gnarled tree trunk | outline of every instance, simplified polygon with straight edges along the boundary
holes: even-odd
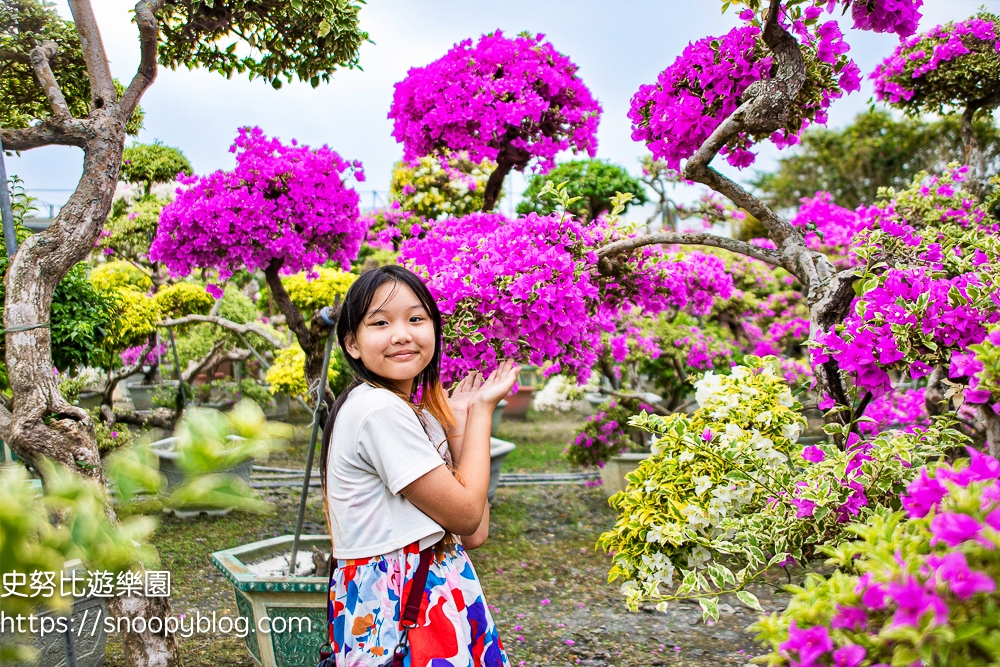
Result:
[[[155,79],[157,26],[155,14],[165,0],[141,0],[136,6],[136,21],[140,31],[142,54],[140,69],[119,101],[98,28],[89,0],[69,0],[83,51],[91,92],[91,112],[86,119],[72,117],[48,62],[56,53],[54,44],[47,41],[34,49],[31,58],[37,81],[51,104],[52,115],[41,124],[22,129],[0,129],[4,149],[22,151],[48,145],[72,145],[84,150],[83,172],[77,188],[48,230],[27,238],[12,259],[5,280],[6,291],[3,321],[6,332],[6,358],[12,395],[10,409],[0,405],[0,437],[29,464],[37,464],[44,456],[78,473],[104,482],[93,423],[87,411],[69,404],[60,393],[52,364],[49,316],[54,288],[72,266],[85,259],[92,249],[112,204],[125,142],[125,121],[131,117],[143,92]],[[132,667],[174,667],[182,664],[174,636],[129,632],[123,637],[126,661]],[[168,598],[114,598],[111,612],[132,618],[171,615]],[[106,507],[109,516],[114,517],[113,508]]]

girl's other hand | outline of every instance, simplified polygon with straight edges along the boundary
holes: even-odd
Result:
[[[492,410],[504,397],[508,395],[516,379],[520,369],[512,360],[507,360],[500,363],[497,369],[482,382],[469,404],[488,405]]]
[[[467,413],[470,403],[477,393],[484,381],[483,375],[478,371],[473,371],[463,378],[453,390],[449,399],[450,406],[455,413]]]

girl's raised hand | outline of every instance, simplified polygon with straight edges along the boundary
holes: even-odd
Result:
[[[453,390],[449,399],[450,406],[454,412],[467,412],[471,401],[477,393],[484,380],[482,374],[478,371],[473,371],[463,378]]]
[[[500,363],[497,369],[482,382],[470,403],[482,404],[494,408],[510,391],[521,368],[511,360],[507,360]]]

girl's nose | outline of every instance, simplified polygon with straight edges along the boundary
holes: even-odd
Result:
[[[397,344],[404,344],[410,342],[411,337],[409,332],[405,326],[397,326],[393,328],[391,342]]]

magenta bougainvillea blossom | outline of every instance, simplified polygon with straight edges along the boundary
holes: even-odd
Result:
[[[989,618],[996,600],[1000,519],[1000,463],[995,458],[968,446],[969,458],[951,464],[923,467],[901,495],[904,519],[888,510],[854,529],[862,539],[837,546],[833,560],[840,569],[828,578],[812,575],[779,618],[763,619],[756,627],[763,630],[775,648],[769,657],[772,664],[830,667],[907,663],[908,658],[919,655],[946,660],[978,649],[975,636],[964,640],[959,631],[978,619]]]
[[[864,435],[872,436],[892,428],[897,428],[909,432],[913,432],[919,427],[925,427],[930,423],[926,409],[924,388],[909,388],[895,390],[872,401],[864,412],[865,416],[875,421],[863,421],[859,423],[859,428]]]
[[[611,352],[619,356],[625,351],[616,349],[629,339],[617,331],[617,324],[637,306],[647,315],[680,308],[695,314],[707,314],[717,296],[728,297],[733,286],[721,259],[698,252],[674,255],[648,245],[621,259],[624,270],[613,276],[603,276],[597,269],[597,248],[622,236],[602,218],[587,224],[559,212],[544,217],[533,213],[511,220],[499,214],[478,213],[438,222],[422,236],[408,239],[401,248],[400,262],[424,276],[446,319],[443,376],[452,379],[471,370],[494,367],[498,358],[509,357],[539,365],[552,360],[547,373],[565,372],[585,383],[604,348],[601,334],[611,336]]]
[[[358,252],[366,230],[359,217],[357,192],[344,183],[348,171],[359,181],[365,179],[359,162],[348,163],[326,145],[314,150],[293,140],[289,146],[266,136],[260,128],[241,128],[230,151],[236,153],[236,167],[231,171],[220,170],[204,176],[182,177],[176,200],[163,208],[156,236],[150,248],[150,259],[163,262],[173,275],[187,275],[195,268],[215,268],[223,281],[240,268],[252,271],[265,268],[277,260],[288,273],[309,270],[328,261],[338,262],[346,269]]]
[[[984,208],[960,190],[968,170],[962,167],[946,171],[942,176],[920,177],[909,189],[898,193],[894,199],[859,209],[863,231],[859,234],[856,255],[863,268],[859,281],[862,291],[844,322],[829,331],[817,333],[815,340],[820,344],[813,361],[821,363],[833,357],[857,386],[877,397],[892,390],[889,370],[908,372],[914,379],[928,374],[936,364],[950,365],[953,353],[964,353],[969,347],[983,341],[991,324],[1000,321],[1000,242],[997,237],[997,227]]]
[[[949,107],[961,107],[973,100],[990,97],[997,85],[995,79],[1000,66],[1000,27],[992,15],[984,13],[963,21],[937,26],[926,32],[908,37],[872,72],[876,97],[880,100],[915,111],[943,111]]]
[[[394,120],[393,136],[404,145],[404,161],[410,161],[440,151],[467,151],[472,161],[496,160],[506,144],[527,153],[544,172],[551,169],[558,152],[569,149],[595,155],[597,143],[596,132],[602,108],[577,75],[577,66],[543,39],[545,35],[507,37],[499,30],[480,38],[475,45],[470,38],[458,43],[441,58],[424,67],[411,69],[404,80],[396,84],[390,118]]]
[[[719,37],[707,37],[689,44],[675,62],[660,74],[656,83],[642,86],[633,98],[629,115],[633,127],[632,140],[645,142],[656,158],[665,160],[669,168],[680,169],[680,161],[693,155],[715,129],[740,106],[742,94],[754,83],[770,76],[773,60],[763,42],[759,25],[745,25]],[[849,48],[835,20],[819,23],[820,8],[810,8],[801,19],[795,20],[788,27],[799,40],[807,59],[807,80],[785,127],[769,136],[781,147],[797,143],[797,135],[810,123],[826,124],[826,110],[833,99],[860,88],[859,68],[845,55]],[[749,150],[754,143],[769,137],[753,136],[741,132],[719,152],[734,166],[745,167],[753,163],[756,155]],[[754,13],[746,9],[740,18],[753,21]]]
[[[832,193],[820,191],[813,196],[800,199],[800,207],[789,223],[806,231],[806,244],[812,249],[821,251],[828,255],[838,269],[848,268],[857,264],[853,251],[853,242],[856,234],[864,228],[865,220],[855,211],[839,206],[833,202]]]
[[[922,0],[849,0],[845,4],[850,4],[855,28],[880,33],[895,33],[902,37],[907,37],[916,31],[921,15],[919,10],[922,5]]]

